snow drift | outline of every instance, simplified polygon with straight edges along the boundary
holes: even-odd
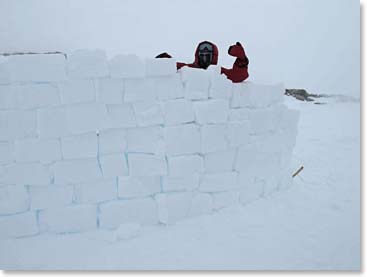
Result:
[[[170,224],[182,218],[203,214],[239,203],[245,204],[288,185],[291,180],[289,165],[297,133],[298,112],[283,105],[284,86],[256,84],[249,82],[234,84],[219,74],[219,67],[211,67],[207,70],[184,68],[177,72],[174,59],[149,59],[144,61],[133,55],[119,55],[108,61],[103,51],[82,51],[72,53],[66,57],[60,54],[16,55],[0,59],[0,238],[16,238],[49,232],[54,233],[82,232],[98,228],[114,229],[123,224]]]

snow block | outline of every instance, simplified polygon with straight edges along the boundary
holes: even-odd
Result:
[[[159,176],[139,177],[132,177],[128,176],[124,177],[119,176],[118,179],[118,196],[121,198],[126,198],[143,197],[153,195],[161,191],[160,178]]]
[[[231,122],[229,123],[227,128],[228,132],[227,134],[230,147],[237,147],[242,145],[247,144],[253,141],[253,139],[250,134],[251,134],[251,126],[250,121],[244,121],[240,122]]]
[[[167,175],[167,165],[164,156],[148,154],[128,154],[129,172],[131,176],[154,176]]]
[[[165,122],[166,125],[175,125],[179,124],[192,122],[195,121],[195,115],[192,102],[185,99],[178,99],[176,100],[172,100],[165,102],[164,106]]]
[[[0,217],[0,239],[11,239],[35,235],[39,233],[37,222],[36,214],[32,212],[25,213],[9,216]]]
[[[211,79],[211,83],[209,93],[209,98],[220,99],[230,99],[232,96],[232,89],[233,85],[231,81],[227,79],[224,75],[213,75]]]
[[[157,204],[155,200],[151,198],[140,198],[138,199],[127,200],[119,201],[114,201],[103,204],[100,205],[99,224],[100,228],[105,229],[112,229],[117,228],[120,224],[127,223],[138,223],[143,225],[152,224],[158,224],[158,215]]]
[[[51,178],[50,173],[47,166],[45,166],[39,163],[14,163],[16,164],[11,164],[3,166],[0,172],[0,183],[9,185],[13,184],[20,185],[46,185],[50,184],[50,180]]]
[[[141,232],[141,228],[140,224],[134,223],[123,223],[125,224],[121,224],[115,232],[115,240],[117,241],[124,240],[128,240],[138,236]]]
[[[127,142],[128,146],[127,148],[129,153],[143,153],[158,154],[162,152],[163,138],[163,131],[162,127],[158,126],[150,126],[152,127],[136,128],[128,129],[127,134]]]
[[[124,84],[122,79],[100,79],[95,81],[97,94],[97,103],[112,104],[121,104],[123,103],[124,95]]]
[[[112,200],[117,199],[117,189],[116,178],[107,178],[96,181],[93,181],[75,185],[75,199],[76,203],[81,204],[93,204]]]
[[[169,175],[172,176],[183,176],[199,174],[203,172],[203,159],[201,156],[197,155],[185,155],[183,156],[169,157],[168,159]]]
[[[233,148],[232,150],[228,150],[224,151],[209,153],[204,155],[204,164],[205,172],[207,173],[211,173],[228,172],[233,171],[234,167],[234,162],[236,154],[236,152]]]
[[[126,128],[133,127],[137,126],[135,114],[133,108],[131,104],[125,104],[117,105],[119,104],[116,104],[112,105],[107,105],[107,121],[105,125],[106,128]]]
[[[213,209],[217,210],[235,205],[239,203],[239,191],[234,190],[232,191],[223,192],[213,193],[211,194],[213,201]]]
[[[65,107],[54,107],[50,108],[41,109],[37,110],[37,120],[38,136],[41,138],[56,138],[68,135],[68,129],[67,122],[66,111]]]
[[[0,215],[6,215],[23,212],[27,211],[29,208],[29,204],[30,202],[28,194],[26,188],[23,186],[18,185],[15,185],[11,186],[4,186],[0,187]]]
[[[159,222],[166,224],[171,224],[175,222],[188,216],[191,207],[191,203],[193,198],[193,192],[174,192],[172,193],[157,194],[155,197],[158,205]]]
[[[12,82],[53,82],[62,81],[66,79],[66,62],[64,54],[27,54],[25,55],[11,55],[8,60],[11,76]]]
[[[103,176],[106,177],[114,177],[128,175],[128,168],[126,159],[124,155],[120,153],[116,153],[118,154],[113,154],[101,155],[99,158],[102,170]]]
[[[78,50],[73,52],[67,56],[67,73],[70,78],[75,79],[79,79],[100,78],[108,76],[109,74],[108,66],[105,52],[101,50]]]
[[[193,175],[173,176],[162,176],[162,188],[163,192],[188,191],[194,190],[198,188],[199,186],[199,174],[195,174]]]
[[[167,77],[158,77],[154,79],[154,86],[156,93],[157,96],[159,100],[166,100],[184,98],[184,89],[183,84],[181,81],[181,77],[179,74],[175,74],[175,75]]]
[[[249,114],[249,118],[251,129],[251,133],[255,134],[264,132],[273,131],[279,128],[279,124],[281,119],[283,106],[279,105],[266,109],[256,109],[252,110]]]
[[[249,114],[251,110],[246,108],[238,108],[234,109],[230,109],[229,112],[229,121],[247,121],[251,118],[249,118]]]
[[[98,164],[97,159],[79,159],[77,160],[64,160],[55,162],[51,167],[52,172],[53,170],[55,184],[72,184],[86,182],[90,181],[97,180],[102,177],[102,174]]]
[[[15,154],[15,158],[17,162],[40,162],[45,164],[50,163],[54,161],[61,160],[62,156],[61,155],[61,150],[60,141],[56,139],[45,139],[29,138],[31,139],[16,140],[14,144]]]
[[[71,204],[73,200],[73,186],[60,186],[52,185],[54,186],[40,187],[30,187],[29,191],[31,200],[31,209],[34,210],[52,209],[65,207]]]
[[[98,149],[97,140],[97,135],[95,132],[91,132],[85,134],[73,136],[65,137],[61,138],[61,142],[62,154],[64,159],[71,159],[92,158],[96,158]]]
[[[123,129],[106,129],[108,130],[104,130],[100,131],[98,136],[99,138],[99,153],[101,154],[122,153],[127,149],[127,142],[126,131]]]
[[[218,124],[214,125],[205,125],[201,127],[201,149],[203,153],[207,153],[226,150],[228,147],[227,126],[224,124]]]
[[[146,102],[153,101],[157,98],[156,95],[155,85],[154,80],[150,79],[126,79],[125,82],[125,88],[124,101],[127,102]]]
[[[164,128],[165,146],[166,151],[168,155],[173,155],[194,154],[200,152],[200,141],[201,143],[200,129],[197,125],[193,124],[185,124],[185,125],[166,127]]]
[[[237,172],[223,172],[225,173],[205,174],[202,177],[202,179],[200,185],[200,191],[205,192],[215,192],[226,191],[238,188],[238,176]]]
[[[92,103],[87,103],[85,104],[78,104],[67,106],[66,108],[67,124],[69,132],[73,134],[80,134],[94,131],[102,129],[106,126],[107,114],[106,106],[102,104]]]
[[[11,142],[0,142],[0,165],[9,163],[14,162],[15,157],[14,150],[14,144]]]
[[[255,181],[249,182],[243,182],[241,185],[240,196],[239,201],[240,199],[240,203],[244,205],[249,203],[262,197],[263,197],[264,193],[264,184],[261,180],[260,182],[253,180]],[[241,172],[239,178],[239,179],[241,183],[242,175],[241,177]],[[247,176],[244,176],[245,180],[247,180]]]
[[[209,95],[210,80],[211,76],[209,72],[201,69],[197,69],[186,67],[182,67],[179,71],[181,74],[181,78],[184,83],[185,98],[192,100],[208,99]]]
[[[223,123],[227,122],[228,117],[229,103],[227,100],[210,100],[206,101],[199,101],[194,103],[196,118],[196,122],[201,125],[211,123]]]
[[[11,140],[19,138],[35,137],[37,133],[36,111],[0,111],[0,140]]]
[[[14,88],[14,86],[10,85],[0,85],[0,110],[6,110],[15,109],[17,106],[15,93]],[[0,65],[1,67],[1,62]]]
[[[191,205],[188,216],[197,216],[211,213],[213,208],[213,203],[211,195],[206,193],[194,193],[191,203]]]
[[[54,106],[60,104],[60,97],[58,89],[56,85],[48,84],[28,84],[26,85],[18,85],[13,87],[15,95],[15,99],[17,107],[21,109],[31,109],[49,106]]]
[[[39,213],[39,220],[40,228],[42,232],[56,233],[74,233],[92,230],[97,228],[97,211],[96,206],[90,205],[81,205],[79,206],[73,206],[64,208],[44,210]]]
[[[145,126],[159,125],[164,123],[164,119],[160,104],[156,102],[141,102],[137,103],[134,103],[133,105],[137,121],[138,126],[144,127]]]
[[[138,57],[135,55],[118,55],[114,57],[108,62],[111,77],[114,78],[144,78],[145,76],[145,65],[143,61]]]
[[[59,88],[61,93],[62,101],[63,104],[73,104],[89,102],[94,102],[96,99],[96,94],[94,84],[92,80],[69,80],[67,81],[59,84]]]
[[[176,74],[177,69],[176,68],[176,63],[175,59],[169,58],[170,59],[165,58],[163,59],[147,59],[145,60],[146,70],[146,76],[149,77],[169,76],[175,74]]]

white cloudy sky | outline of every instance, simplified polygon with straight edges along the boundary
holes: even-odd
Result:
[[[250,60],[250,78],[255,81],[268,82],[284,82],[287,87],[302,87],[318,93],[338,93],[359,95],[360,74],[360,4],[358,0],[201,0],[100,0],[0,0],[0,52],[25,51],[69,51],[82,48],[104,48],[109,56],[121,53],[134,53],[143,57],[151,57],[163,51],[167,51],[180,61],[191,62],[196,44],[202,40],[210,40],[218,45],[220,53],[219,64],[229,67],[234,60],[226,54],[228,46],[237,41],[243,42]]]

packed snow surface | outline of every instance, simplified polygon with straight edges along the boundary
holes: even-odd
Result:
[[[184,269],[188,270],[201,269],[279,269],[296,269],[300,270],[315,269],[329,269],[358,270],[360,266],[360,106],[358,102],[336,102],[329,98],[327,105],[316,105],[287,98],[287,105],[301,111],[298,136],[292,163],[295,172],[302,164],[305,168],[295,179],[291,187],[248,204],[220,210],[213,214],[188,219],[169,225],[142,227],[138,232],[136,227],[129,231],[120,230],[121,239],[116,239],[116,232],[100,230],[86,233],[63,235],[43,235],[13,240],[0,240],[0,269]]]

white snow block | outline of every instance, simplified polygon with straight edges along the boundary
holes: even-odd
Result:
[[[55,184],[72,184],[86,182],[90,181],[97,180],[102,177],[102,174],[98,164],[97,159],[80,159],[76,160],[70,160],[58,161],[50,167],[53,171]]]
[[[34,137],[36,136],[37,125],[36,118],[36,111],[0,111],[0,140],[11,140],[19,138]]]
[[[50,108],[41,109],[37,110],[37,120],[38,136],[41,138],[55,138],[68,135],[67,119],[66,115],[66,111],[65,107],[54,107]]]
[[[221,151],[226,150],[228,147],[227,126],[224,124],[216,124],[214,125],[205,125],[201,127],[201,150],[203,153],[207,153]]]
[[[164,123],[164,119],[163,114],[161,107],[161,105],[157,102],[140,102],[138,103],[134,103],[133,105],[135,113],[138,126],[142,126],[142,127],[146,126],[159,125]]]
[[[213,202],[213,209],[217,210],[235,205],[239,203],[239,191],[235,190],[231,191],[214,193],[211,194]]]
[[[62,186],[52,185],[54,186],[40,187],[30,187],[29,191],[31,200],[31,209],[34,210],[49,209],[60,208],[65,207],[71,204],[73,200],[73,186]]]
[[[250,134],[252,134],[251,129],[252,131],[250,121],[244,121],[240,122],[230,122],[227,127],[228,132],[227,134],[230,147],[235,147],[250,143],[253,139]]]
[[[158,59],[147,59],[145,60],[146,70],[146,76],[149,77],[169,76],[175,74],[176,74],[177,69],[176,67],[176,63],[175,59],[169,58],[163,58]]]
[[[131,176],[154,176],[167,175],[167,165],[164,156],[148,154],[128,154],[129,172]]]
[[[192,154],[199,153],[201,145],[200,144],[201,140],[200,129],[197,125],[193,124],[185,124],[185,125],[166,127],[164,128],[165,146],[166,151],[168,155],[175,155]]]
[[[8,57],[0,56],[0,84],[7,84],[11,83],[11,74],[9,62],[9,58]]]
[[[0,110],[6,110],[15,109],[17,105],[16,101],[16,97],[14,89],[14,86],[10,85],[0,85]],[[0,65],[1,67],[1,62]],[[1,80],[0,82],[1,84]]]
[[[154,79],[154,83],[156,94],[159,100],[166,100],[184,98],[184,89],[180,74],[175,74],[175,75],[167,77],[158,77]]]
[[[213,201],[211,195],[206,193],[194,193],[192,200],[191,205],[188,216],[197,216],[211,213],[213,208]]]
[[[297,134],[298,124],[300,116],[300,112],[298,110],[290,109],[283,107],[282,111],[281,112],[281,116],[279,128],[280,128],[284,130],[292,130],[295,134],[296,135]]]
[[[117,199],[117,189],[116,178],[107,178],[102,180],[87,182],[88,183],[77,184],[75,187],[75,199],[76,203],[87,204],[93,204],[112,200]]]
[[[89,102],[94,102],[96,99],[96,93],[94,84],[92,80],[69,80],[59,84],[59,88],[61,93],[62,101],[63,104],[73,104]]]
[[[118,176],[118,196],[121,198],[126,198],[143,197],[153,195],[161,191],[160,178],[159,176],[138,177],[124,176]]]
[[[33,54],[31,55],[14,55],[10,56],[8,60],[11,76],[13,82],[51,82],[62,81],[66,79],[66,62],[64,54]]]
[[[238,176],[237,172],[223,172],[225,173],[205,174],[202,177],[202,179],[200,185],[200,191],[205,192],[216,192],[227,191],[232,190],[238,188]]]
[[[15,159],[14,147],[14,143],[12,142],[0,142],[0,165],[3,164],[5,164],[13,162]]]
[[[127,134],[127,146],[128,152],[135,153],[143,153],[158,154],[162,152],[163,138],[163,131],[162,127],[158,126],[150,126],[152,127],[136,128],[128,129]]]
[[[182,176],[199,174],[203,172],[203,159],[201,156],[197,155],[183,155],[185,156],[169,157],[168,159],[169,175],[172,176]]]
[[[108,130],[104,130],[100,131],[98,136],[99,138],[99,153],[101,154],[122,153],[127,149],[127,140],[126,131],[123,129],[106,129]]]
[[[153,101],[157,98],[156,95],[155,85],[154,80],[150,79],[126,79],[125,82],[125,88],[124,101],[127,102],[136,102]]]
[[[47,166],[45,166],[39,163],[14,163],[16,164],[11,164],[3,166],[0,172],[0,183],[4,184],[31,185],[48,185],[50,182],[51,176],[50,178],[50,173]]]
[[[61,142],[62,154],[64,159],[71,159],[92,158],[96,158],[98,149],[97,138],[97,134],[94,132],[84,134],[66,137],[61,138]]]
[[[249,117],[250,109],[244,108],[237,108],[235,109],[230,109],[229,112],[229,121],[245,121],[249,120]]]
[[[190,211],[192,199],[193,199],[193,192],[174,192],[172,193],[168,193],[158,194],[155,196],[158,206],[159,222],[166,224],[172,224],[181,219],[187,217]]]
[[[258,182],[254,180],[255,181],[249,182],[243,182],[241,185],[240,195],[239,199],[241,204],[247,204],[264,196],[264,184],[262,181]],[[241,183],[241,174],[243,173],[240,173],[240,177],[239,178]],[[245,175],[245,180],[247,180],[247,178]]]
[[[14,186],[4,186],[0,187],[0,215],[6,215],[23,212],[27,211],[29,208],[29,204],[30,202],[28,194],[26,188],[23,186],[12,185]]]
[[[90,205],[81,205],[77,206],[73,206],[64,208],[44,210],[39,213],[39,220],[40,228],[42,232],[56,233],[72,233],[88,231],[92,230],[97,228],[97,210],[96,206]]]
[[[137,237],[141,232],[141,225],[136,223],[123,223],[125,224],[121,224],[115,232],[115,240],[117,241],[124,240],[128,240]]]
[[[112,229],[117,228],[120,224],[127,223],[138,223],[144,225],[150,225],[158,223],[158,217],[157,204],[155,200],[151,198],[138,198],[140,199],[135,199],[118,201],[114,201],[103,204],[100,205],[99,224],[100,228],[107,229]]]
[[[39,233],[37,222],[36,214],[32,212],[25,213],[9,216],[0,217],[0,239],[11,239],[35,235]]]
[[[252,110],[249,114],[249,118],[251,129],[251,133],[256,134],[264,132],[273,131],[279,128],[279,123],[281,119],[282,107],[283,106],[274,106],[274,107],[262,109],[256,109]]]
[[[207,173],[211,173],[228,172],[233,171],[234,167],[234,163],[236,154],[236,150],[232,149],[231,150],[209,153],[204,155],[204,164],[205,172]]]
[[[13,87],[17,108],[24,109],[31,109],[49,106],[57,105],[61,103],[60,98],[59,92],[57,86],[52,84],[28,84],[26,85],[18,85]]]
[[[91,132],[102,129],[106,126],[107,114],[106,106],[102,104],[92,103],[87,103],[83,104],[76,104],[68,106],[66,108],[67,123],[68,129],[72,134],[80,134],[88,132]]]
[[[198,188],[199,186],[199,177],[198,173],[193,175],[175,176],[162,176],[162,188],[163,192],[186,191],[190,191]]]
[[[124,155],[120,153],[116,153],[118,154],[111,154],[101,155],[99,158],[102,170],[103,176],[106,177],[114,177],[119,176],[128,175],[128,168],[126,159]]]
[[[144,78],[145,76],[145,65],[144,63],[140,58],[135,55],[118,55],[114,57],[108,62],[111,77],[114,78]]]
[[[229,103],[228,100],[209,100],[207,101],[199,101],[194,103],[195,112],[196,118],[196,122],[201,125],[211,123],[223,123],[227,122],[228,118]]]
[[[195,121],[195,115],[192,102],[185,99],[178,99],[176,100],[171,100],[164,103],[164,107],[165,123],[167,125],[175,125],[179,124],[192,122]]]
[[[186,67],[184,67],[179,70],[181,74],[181,78],[184,83],[185,98],[192,100],[208,99],[209,95],[210,79],[210,73],[205,70]]]
[[[73,52],[67,56],[67,73],[70,78],[77,79],[102,78],[109,75],[108,65],[105,52],[101,50],[78,50]]]
[[[137,126],[135,114],[133,108],[131,104],[114,104],[112,105],[107,105],[107,118],[106,127],[111,128],[126,128],[133,127]]]
[[[213,75],[211,79],[211,83],[209,93],[209,98],[220,99],[230,99],[232,95],[232,91],[233,83],[229,80],[227,79],[225,75]]]
[[[14,144],[15,153],[15,158],[17,162],[34,162],[49,163],[54,161],[61,160],[62,156],[61,155],[61,148],[59,140],[55,139],[43,139],[32,138],[28,139],[16,140]]]
[[[253,167],[252,164],[256,155],[258,154],[258,150],[256,144],[245,144],[240,147],[239,146],[237,157],[236,156],[235,169],[237,171],[244,171],[249,172],[252,167]]]
[[[124,83],[122,79],[100,79],[95,81],[97,94],[97,102],[107,104],[121,104],[123,103],[124,93]]]

